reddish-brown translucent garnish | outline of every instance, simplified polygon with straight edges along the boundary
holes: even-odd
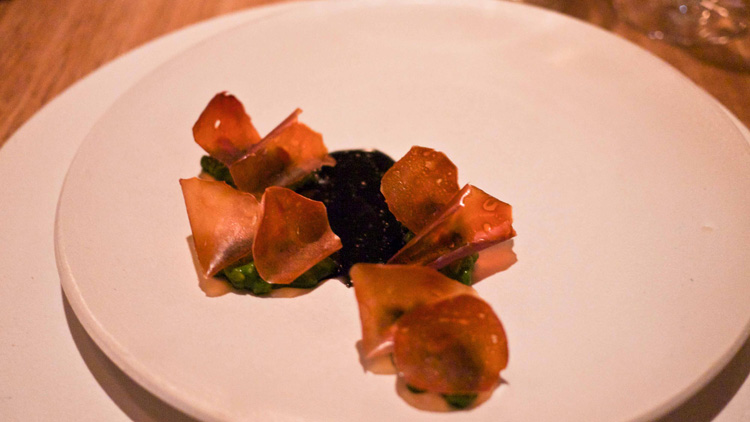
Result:
[[[261,201],[262,215],[257,231],[253,248],[254,262],[260,276],[266,281],[273,284],[289,284],[310,268],[342,247],[341,240],[330,229],[326,209],[323,203],[308,199],[286,188],[278,187],[271,187],[266,189]]]
[[[471,185],[467,185],[453,197],[453,198],[428,226],[420,232],[389,260],[389,264],[415,264],[429,266],[438,269],[454,261],[511,238],[516,234],[512,226],[512,209],[510,205],[499,200]]]
[[[476,294],[475,289],[457,282],[430,268],[413,265],[357,264],[351,268],[350,274],[359,308],[362,331],[362,343],[363,355],[368,359],[387,354],[392,350],[394,324],[400,317],[418,306],[461,294]]]
[[[472,295],[460,295],[423,305],[406,314],[396,322],[393,357],[396,368],[407,384],[418,389],[444,394],[468,394],[492,390],[498,385],[500,371],[507,366],[508,358],[507,340],[502,324],[490,306],[484,300]]]
[[[425,227],[444,207],[459,190],[456,167],[443,153],[424,147],[414,146],[408,153],[394,164],[383,176],[381,184],[381,190],[387,202],[389,209],[396,219],[413,232],[417,233]]]
[[[252,193],[258,197],[262,195],[265,188],[272,186],[288,186],[300,180],[309,174],[325,165],[332,165],[336,163],[329,155],[321,135],[298,121],[297,117],[302,111],[298,109],[293,113],[256,145],[243,157],[229,166],[229,170],[238,189]]]
[[[194,140],[211,156],[228,165],[245,155],[251,148],[255,144],[261,140],[260,136],[254,127],[241,102],[232,95],[222,92],[213,97],[199,117],[193,127]]]
[[[206,277],[213,275],[225,267],[251,254],[260,214],[260,205],[254,196],[236,190],[222,182],[193,178],[180,180],[194,241],[197,256]]]

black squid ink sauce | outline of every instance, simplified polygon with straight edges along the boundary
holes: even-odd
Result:
[[[304,196],[325,203],[331,228],[341,239],[343,246],[333,257],[339,262],[340,266],[336,276],[347,276],[351,266],[357,263],[384,263],[400,249],[404,246],[407,229],[400,224],[391,213],[380,190],[381,179],[387,170],[394,164],[394,160],[387,155],[377,150],[343,150],[329,153],[337,161],[334,167],[324,167],[310,176],[296,191]]]

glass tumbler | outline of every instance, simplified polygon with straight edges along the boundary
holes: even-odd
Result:
[[[747,36],[750,19],[747,1],[743,0],[613,0],[613,4],[620,18],[654,38],[685,46],[708,45],[723,45],[737,38]]]

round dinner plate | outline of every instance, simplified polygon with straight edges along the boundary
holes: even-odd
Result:
[[[300,421],[355,420],[649,420],[673,408],[713,377],[747,338],[750,319],[750,145],[716,102],[663,62],[606,32],[551,12],[506,2],[415,1],[311,2],[228,31],[197,45],[156,70],[122,96],[93,128],[72,163],[61,194],[56,223],[56,251],[63,287],[78,318],[103,351],[138,383],[185,412],[203,419]],[[413,408],[397,394],[395,376],[364,373],[356,347],[361,331],[353,291],[335,280],[295,298],[263,298],[234,293],[209,298],[200,287],[191,251],[190,230],[178,181],[198,174],[201,149],[192,141],[191,126],[212,95],[226,89],[243,101],[260,133],[266,133],[298,106],[304,110],[301,120],[322,134],[329,149],[377,148],[399,159],[413,144],[443,150],[458,166],[460,184],[471,183],[513,205],[517,238],[511,243],[517,262],[477,283],[478,293],[494,307],[508,334],[510,361],[501,385],[488,401],[473,410],[438,414]]]

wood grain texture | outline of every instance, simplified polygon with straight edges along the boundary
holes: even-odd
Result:
[[[274,2],[258,0],[41,0],[2,0],[0,4],[0,88],[0,146],[27,120],[45,104],[72,84],[99,67],[128,51],[158,37],[196,22],[237,10]]]
[[[45,104],[72,84],[107,62],[130,50],[155,38],[199,21],[241,9],[278,2],[277,0],[6,0],[0,0],[0,147],[27,120]],[[750,127],[750,69],[730,70],[721,68],[700,60],[695,55],[707,55],[703,52],[686,50],[653,40],[618,21],[608,1],[602,0],[569,1],[563,12],[605,28],[644,47],[674,66],[720,101]]]

